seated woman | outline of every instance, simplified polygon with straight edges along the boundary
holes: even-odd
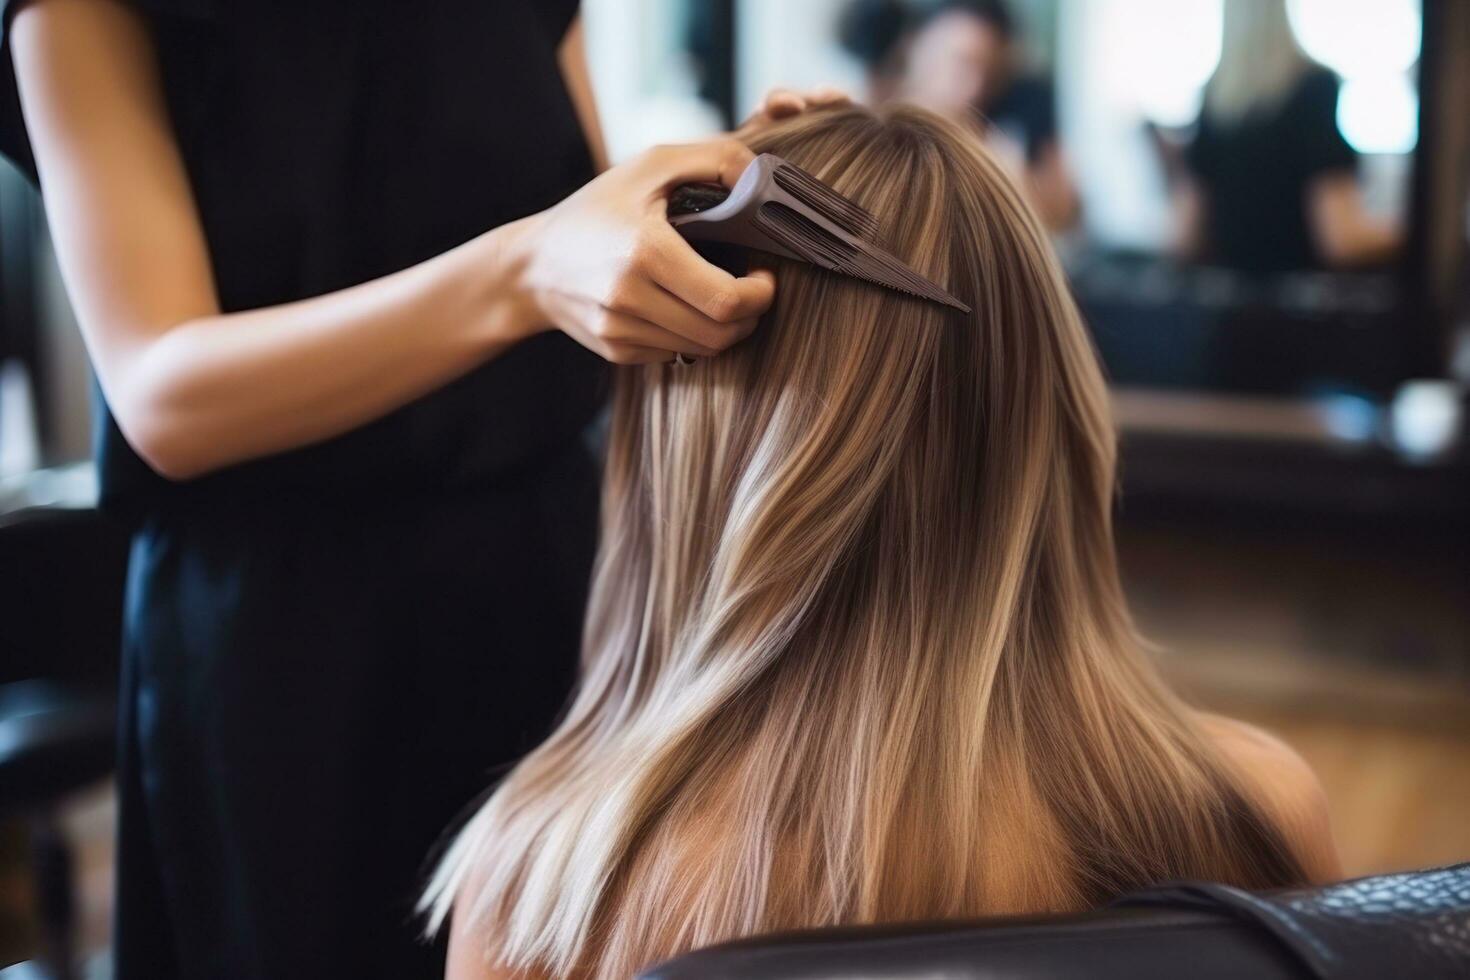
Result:
[[[604,490],[603,530],[578,693],[562,725],[512,772],[463,829],[441,862],[424,898],[436,930],[452,915],[449,978],[619,978],[692,947],[770,930],[895,920],[1085,909],[1127,889],[1185,876],[1265,888],[1335,875],[1322,795],[1306,766],[1281,744],[1242,725],[1192,712],[1164,688],[1130,622],[1116,568],[1110,516],[1115,486],[1115,442],[1101,371],[1042,228],[993,159],[962,129],[918,109],[843,109],[807,115],[757,134],[754,144],[806,168],[876,213],[892,250],[972,306],[970,316],[791,262],[777,264],[778,303],[748,341],[697,365],[625,368],[618,380]]]

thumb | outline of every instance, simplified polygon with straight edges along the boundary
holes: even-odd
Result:
[[[663,193],[680,184],[701,182],[718,183],[732,188],[748,165],[754,160],[755,154],[739,140],[725,137],[695,144],[660,146],[645,152],[640,164],[657,192]]]

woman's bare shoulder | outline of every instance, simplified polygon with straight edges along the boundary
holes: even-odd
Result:
[[[1247,723],[1217,715],[1202,713],[1197,716],[1204,729],[1240,777],[1246,790],[1254,795],[1254,800],[1275,822],[1311,880],[1315,882],[1333,881],[1341,877],[1341,868],[1332,834],[1328,799],[1317,775],[1298,753],[1278,737]]]
[[[550,975],[537,970],[517,970],[492,962],[482,937],[472,928],[458,929],[451,928],[451,932],[445,967],[445,980],[551,980]]]
[[[550,975],[537,970],[514,969],[495,963],[491,955],[487,929],[494,928],[491,924],[464,913],[463,904],[458,899],[448,921],[449,935],[444,976],[445,980],[551,980]],[[483,883],[484,870],[472,870],[459,895],[477,895]]]

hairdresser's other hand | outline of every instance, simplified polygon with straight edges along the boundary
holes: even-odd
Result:
[[[774,298],[774,276],[762,270],[739,278],[703,260],[666,220],[667,193],[675,186],[690,182],[719,182],[731,188],[754,156],[741,142],[726,138],[693,145],[656,147],[609,170],[551,209],[518,223],[511,245],[526,313],[526,335],[555,327],[612,363],[633,364],[671,360],[676,352],[700,358],[714,355],[747,336]]]
[[[801,92],[784,88],[772,89],[766,96],[761,106],[742,123],[739,132],[744,133],[761,128],[772,123],[793,117],[812,109],[822,109],[848,105],[852,102],[847,93],[835,87],[824,86]]]

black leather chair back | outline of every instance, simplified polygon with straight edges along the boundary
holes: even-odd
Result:
[[[102,779],[113,767],[117,676],[128,545],[126,533],[92,509],[34,508],[0,516],[0,814],[48,809],[67,794]]]
[[[31,508],[0,516],[0,664],[0,683],[43,678],[111,690],[116,682],[129,537],[122,528],[93,509]]]
[[[1470,977],[1470,866],[1365,878],[1321,888],[1255,895],[1218,885],[1186,884],[1138,893],[1106,909],[1079,915],[823,930],[753,938],[697,951],[644,971],[639,980],[1058,980],[1241,980],[1351,980],[1398,977],[1432,980]]]

